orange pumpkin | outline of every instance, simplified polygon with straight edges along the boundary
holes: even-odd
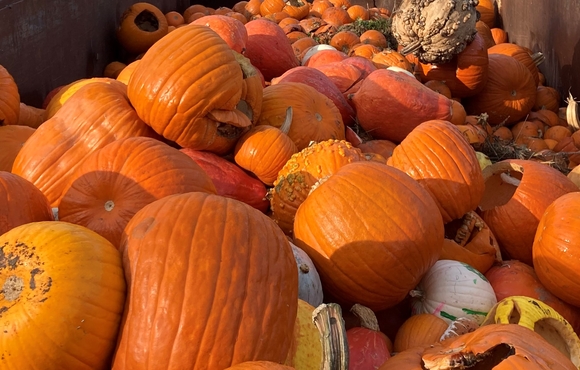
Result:
[[[30,182],[10,172],[0,171],[0,235],[1,235],[18,226],[33,222],[46,221],[53,221],[53,212],[45,196]]]
[[[495,10],[495,0],[479,0],[479,4],[476,6],[476,10],[480,13],[480,21],[484,22],[489,28],[495,27],[495,17],[496,19]]]
[[[42,109],[27,105],[21,102],[20,105],[20,112],[18,122],[17,124],[23,126],[28,126],[32,128],[38,128],[45,120],[45,116],[46,112],[45,109]]]
[[[483,38],[484,42],[486,48],[490,48],[496,44],[493,38],[493,36],[490,29],[485,22],[481,21],[476,22],[476,28],[479,35]]]
[[[68,186],[59,206],[59,220],[77,224],[89,228],[105,238],[118,248],[124,227],[135,213],[149,203],[168,195],[196,191],[201,191],[215,194],[216,190],[211,180],[202,169],[185,154],[157,140],[144,137],[132,137],[115,141],[88,156],[72,175]]]
[[[399,67],[404,69],[412,73],[414,71],[414,67],[411,64],[408,59],[398,52],[390,49],[386,49],[382,51],[373,55],[372,60],[373,64],[378,68],[385,68],[393,66]]]
[[[116,79],[121,72],[127,65],[124,63],[117,61],[113,61],[106,65],[106,66],[103,72],[103,76],[109,78]]]
[[[394,149],[398,145],[388,140],[373,139],[375,140],[369,140],[357,145],[357,148],[361,150],[364,153],[373,153],[378,154],[387,159],[391,157]]]
[[[169,27],[170,26],[176,27],[178,26],[185,23],[185,21],[183,15],[176,11],[170,11],[166,13],[165,12],[165,16]]]
[[[339,31],[332,37],[329,44],[338,50],[348,54],[353,47],[355,45],[360,43],[360,39],[358,35],[351,31]]]
[[[243,362],[227,368],[226,370],[293,370],[294,368],[276,363],[268,361],[249,361],[247,362]]]
[[[404,322],[397,332],[394,342],[394,346],[393,350],[396,352],[400,352],[419,346],[427,346],[439,342],[442,335],[447,329],[449,325],[442,319],[435,315],[427,313],[420,313],[422,314],[413,315]]]
[[[218,34],[228,45],[233,50],[242,54],[245,52],[248,36],[247,31],[243,23],[234,18],[223,15],[219,15],[210,15],[194,20],[191,24],[207,26]]]
[[[11,172],[14,161],[18,153],[24,144],[35,131],[36,130],[28,126],[12,125],[7,126],[0,126],[0,146],[2,150],[0,153],[0,171],[4,171]]]
[[[346,8],[334,6],[326,9],[322,14],[321,17],[328,25],[338,28],[346,24],[352,23],[353,21],[350,16],[346,9]]]
[[[126,86],[127,84],[128,86],[129,80],[135,69],[140,62],[140,60],[135,60],[125,67],[118,75],[116,79],[117,80],[125,84]]]
[[[533,54],[535,55],[530,54],[530,50],[524,47],[511,43],[501,43],[494,46],[488,49],[488,54],[500,54],[509,56],[513,57],[520,62],[526,66],[530,72],[537,87],[539,84],[539,73],[538,66],[543,60],[543,56],[541,53]]]
[[[126,9],[122,15],[117,30],[117,38],[123,48],[129,52],[135,54],[145,53],[153,44],[168,34],[168,25],[166,17],[155,5],[145,2],[137,2]]]
[[[368,8],[358,4],[354,4],[347,8],[347,12],[352,20],[355,21],[360,19],[361,20],[369,20],[370,16]]]
[[[324,287],[334,296],[347,303],[357,302],[376,311],[391,307],[402,301],[419,282],[421,278],[436,261],[443,243],[443,222],[434,200],[422,186],[398,169],[379,163],[367,161],[347,164],[313,189],[297,210],[294,225],[294,240],[296,245],[308,253],[317,267]]]
[[[0,65],[0,126],[9,125],[16,125],[19,119],[20,101],[20,97],[16,83],[11,75],[4,67]]]
[[[191,24],[175,30],[154,45],[144,56],[133,72],[128,84],[127,93],[131,102],[139,116],[159,134],[183,147],[225,153],[232,149],[237,139],[249,128],[259,115],[262,88],[260,77],[248,61],[229,47],[215,31],[205,26]],[[162,62],[170,59],[174,61],[171,68]],[[208,78],[212,81],[212,88],[208,88]]]
[[[266,215],[241,202],[224,197],[200,192],[189,192],[165,197],[146,206],[135,214],[125,229],[121,249],[129,297],[112,369],[146,368],[181,369],[223,369],[241,362],[258,360],[282,363],[288,354],[297,313],[298,295],[298,273],[291,247],[285,235]]]
[[[491,28],[490,31],[494,40],[495,44],[506,43],[508,42],[508,36],[506,31],[500,28]]]
[[[561,97],[559,92],[555,88],[546,86],[538,86],[536,92],[536,98],[535,103],[532,109],[536,111],[543,110],[549,110],[557,113],[559,109],[560,105]]]
[[[381,32],[377,30],[367,30],[360,35],[360,41],[365,44],[370,44],[382,49],[387,47],[387,41],[385,35]]]

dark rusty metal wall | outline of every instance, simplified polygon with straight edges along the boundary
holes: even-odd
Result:
[[[50,89],[81,78],[101,75],[106,64],[116,58],[116,46],[115,29],[122,12],[136,1],[128,0],[103,1],[89,0],[0,0],[0,62],[13,76],[19,86],[22,101],[38,107]],[[189,0],[147,0],[165,11],[178,9],[183,10],[189,4]]]

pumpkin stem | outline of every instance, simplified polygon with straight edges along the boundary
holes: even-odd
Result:
[[[292,106],[289,106],[286,111],[286,117],[284,122],[281,126],[280,129],[283,133],[287,135],[289,133],[291,126],[293,118],[293,110]]]
[[[543,61],[544,63],[545,58],[544,54],[541,52],[537,52],[531,55],[531,56],[533,63],[537,66],[539,66]]]
[[[445,331],[442,335],[439,341],[443,341],[443,340],[455,337],[472,332],[479,328],[479,324],[474,320],[470,318],[464,317],[460,317],[453,321]]]
[[[410,296],[414,298],[422,298],[423,296],[423,292],[419,290],[411,290],[409,293]]]
[[[575,131],[580,129],[580,121],[578,115],[578,104],[575,100],[571,93],[569,91],[569,95],[567,99],[566,118],[568,125]]]
[[[463,215],[463,220],[462,224],[457,231],[454,241],[461,246],[464,247],[470,238],[474,228],[476,224],[476,218],[471,211]]]
[[[381,331],[375,313],[369,308],[359,304],[354,304],[350,310],[358,319],[359,317],[361,327],[369,329],[375,331]]]
[[[346,333],[344,321],[342,315],[340,306],[335,303],[329,303],[318,306],[314,311],[312,315],[312,319],[319,331],[321,344],[323,349],[323,364],[320,370],[347,370],[349,361],[349,349],[346,337]]]

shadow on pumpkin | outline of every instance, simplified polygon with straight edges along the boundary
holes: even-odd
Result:
[[[122,233],[126,225],[136,212],[155,200],[159,199],[133,180],[116,172],[108,171],[93,171],[75,179],[64,195],[59,205],[59,220],[80,225],[92,230],[109,240],[118,250]]]

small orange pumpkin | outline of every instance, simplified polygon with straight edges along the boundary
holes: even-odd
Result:
[[[139,2],[132,5],[122,14],[119,26],[117,29],[117,38],[124,49],[131,53],[136,54],[142,53],[146,51],[157,41],[168,33],[168,24],[165,15],[155,5],[144,2]]]

